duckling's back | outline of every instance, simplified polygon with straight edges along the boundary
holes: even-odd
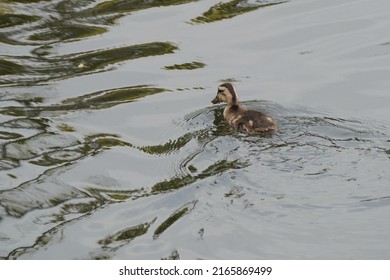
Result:
[[[277,127],[274,119],[266,114],[261,112],[252,110],[248,110],[240,106],[236,108],[226,108],[224,112],[224,117],[231,127],[239,131],[244,132],[249,134],[266,133],[271,133],[275,131]]]
[[[250,134],[270,132],[272,132],[276,131],[276,123],[274,119],[266,114],[258,111],[251,110],[247,110],[241,117],[238,123],[236,123],[240,126],[236,128]]]

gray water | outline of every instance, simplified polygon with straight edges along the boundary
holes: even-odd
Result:
[[[386,0],[300,0],[282,1],[165,1],[85,0],[71,1],[7,0],[0,4],[0,258],[7,259],[390,259],[390,203],[390,2]],[[245,106],[269,113],[278,121],[279,131],[273,136],[250,136],[232,131],[222,117],[223,106],[211,106],[219,83],[233,81]]]

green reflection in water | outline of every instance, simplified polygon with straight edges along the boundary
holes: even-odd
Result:
[[[20,166],[20,164],[18,160],[10,159],[1,159],[0,157],[0,170],[7,170],[16,168]]]
[[[189,164],[188,169],[191,173],[194,173],[198,171],[196,167],[192,165],[190,165]]]
[[[247,167],[248,165],[247,163],[239,162],[238,160],[230,161],[224,160],[220,160],[213,164],[197,175],[193,176],[194,175],[189,174],[182,176],[175,177],[169,180],[163,181],[156,184],[152,187],[152,192],[162,192],[181,188],[202,179],[216,175],[232,169],[239,169]]]
[[[42,166],[51,166],[60,164],[65,163],[69,163],[73,161],[78,160],[84,157],[85,155],[76,149],[74,150],[64,149],[60,149],[60,150],[49,153],[42,155],[42,157],[38,158],[39,159],[28,161],[32,164]]]
[[[219,82],[222,83],[237,83],[242,81],[236,78],[226,78],[224,79],[220,79]],[[250,78],[248,77],[247,77],[245,78]]]
[[[133,198],[134,199],[146,196],[150,196],[149,195],[143,188],[139,189],[124,190],[106,189],[92,187],[86,189],[91,196],[103,199],[107,202],[118,202],[125,201],[125,200]]]
[[[162,260],[180,260],[180,256],[178,251],[176,249],[174,250],[173,250],[171,254],[167,257],[162,258]]]
[[[20,160],[32,159],[48,151],[55,150],[63,147],[76,145],[79,143],[77,139],[70,135],[62,135],[51,133],[41,133],[31,137],[18,140],[8,143],[4,146],[5,150],[4,155],[5,158]]]
[[[80,66],[81,63],[84,63],[84,67],[78,69],[83,72],[87,71],[91,71],[102,68],[107,65],[129,60],[145,57],[152,56],[162,55],[172,53],[179,48],[173,44],[168,42],[154,42],[150,43],[142,44],[104,50],[93,51],[85,53],[61,57],[61,61],[65,60],[69,61],[71,65],[76,66]]]
[[[187,204],[183,207],[175,212],[163,222],[158,226],[154,232],[153,239],[157,239],[160,235],[177,221],[182,217],[187,214],[195,207],[196,201],[195,201],[188,204]]]
[[[111,107],[119,104],[131,102],[144,97],[168,91],[167,89],[161,88],[150,87],[143,85],[135,86],[109,90],[101,91],[74,98],[65,99],[62,103],[63,105],[58,106],[61,110],[65,108],[70,110],[97,109],[103,109]]]
[[[8,13],[10,9],[9,8],[9,7],[2,5],[4,4],[0,2],[0,13]]]
[[[0,139],[3,140],[17,139],[18,138],[19,138],[24,136],[18,133],[9,132],[5,131],[0,131]]]
[[[63,41],[64,40],[76,39],[80,39],[97,35],[101,34],[107,31],[107,28],[77,24],[73,24],[71,25],[65,25],[53,27],[48,27],[45,31],[33,34],[34,35],[29,36],[29,39],[35,41],[49,41],[54,39]]]
[[[99,200],[94,199],[89,201],[81,203],[67,203],[62,206],[60,215],[56,216],[58,219],[54,221],[62,221],[66,220],[64,215],[71,214],[86,214],[90,213],[98,208],[102,206],[102,204],[100,200]]]
[[[75,128],[67,124],[63,123],[61,125],[60,123],[57,127],[60,131],[65,132],[75,132],[76,130]]]
[[[153,221],[145,223],[135,226],[124,229],[118,232],[103,239],[98,241],[98,244],[105,246],[118,242],[128,242],[134,239],[147,233],[148,230],[151,225],[155,220],[155,218]]]
[[[130,60],[146,57],[163,55],[172,53],[179,48],[170,42],[153,42],[149,43],[102,50],[91,51],[83,53],[79,53],[51,58],[21,58],[15,57],[14,60],[23,60],[23,62],[18,63],[7,60],[0,59],[0,76],[9,75],[15,75],[14,81],[10,78],[0,79],[0,84],[6,85],[12,83],[16,83],[21,86],[35,85],[48,82],[52,80],[68,78],[76,76],[85,75],[101,71],[105,71],[107,66]]]
[[[174,140],[170,140],[167,142],[163,144],[159,145],[149,146],[139,147],[139,149],[146,153],[154,155],[161,155],[168,154],[174,151],[178,150],[186,145],[195,135],[192,133],[188,133]]]
[[[11,128],[16,128],[33,129],[37,129],[44,130],[49,127],[49,120],[44,118],[35,118],[37,119],[31,118],[20,118],[16,119],[13,119],[9,121],[0,124],[0,126]]]
[[[107,32],[108,28],[104,26],[115,24],[116,20],[131,12],[157,7],[183,4],[198,1],[196,0],[123,0],[99,1],[94,0],[62,1],[52,1],[46,0],[48,2],[55,2],[47,4],[43,7],[34,4],[45,0],[8,0],[9,5],[3,5],[0,2],[0,28],[17,26],[18,29],[7,30],[5,34],[0,34],[0,41],[12,45],[33,45],[38,43],[36,41],[44,42],[48,45],[69,40],[79,40],[83,38],[94,36]],[[50,15],[42,17],[36,15],[12,14],[12,4],[17,7],[18,3],[30,4],[34,11],[38,11],[40,15],[50,13]],[[34,23],[34,25],[20,26],[27,23]]]
[[[232,0],[225,3],[219,3],[213,6],[201,16],[198,17],[191,20],[190,23],[208,23],[230,18],[264,7],[280,4],[285,2],[268,3],[270,2],[262,2],[248,3],[248,0]]]
[[[14,26],[23,24],[33,22],[39,19],[39,17],[35,16],[24,15],[20,14],[0,14],[0,28],[4,28]]]
[[[189,208],[185,207],[185,208],[179,210],[172,215],[166,220],[155,230],[153,238],[156,239],[157,239],[160,234],[162,233],[168,228],[175,222],[180,218],[189,212]]]
[[[176,64],[168,66],[163,67],[163,69],[168,70],[192,70],[196,69],[203,68],[207,65],[205,63],[199,62],[194,61],[192,62],[180,64]]]
[[[89,36],[93,36],[107,31],[107,29],[101,27],[101,25],[113,25],[117,19],[129,13],[141,10],[163,6],[169,6],[183,4],[196,1],[198,0],[151,0],[147,1],[143,0],[116,0],[106,1],[98,3],[93,3],[99,1],[84,0],[80,0],[75,3],[72,1],[62,1],[55,5],[55,9],[59,15],[59,19],[55,19],[49,24],[46,25],[46,31],[42,33],[38,33],[32,36],[31,39],[36,40],[49,40],[58,39],[63,40],[72,39],[76,39]],[[74,23],[73,19],[78,19],[78,22],[87,22],[83,25]],[[82,33],[78,34],[79,28],[84,29]],[[94,28],[90,26],[94,24]]]
[[[26,68],[25,67],[14,62],[9,61],[4,59],[0,59],[0,76],[5,75],[23,74],[24,73],[26,72]]]
[[[14,101],[18,102],[26,106],[31,106],[37,103],[43,103],[44,99],[43,97],[30,97],[32,98],[21,99],[15,98]]]
[[[196,0],[151,0],[147,1],[143,0],[110,0],[112,1],[107,1],[99,4],[89,10],[92,13],[102,15],[100,14],[121,13],[127,13],[136,11],[155,7],[176,5],[188,3],[198,1]]]
[[[11,116],[34,118],[38,117],[43,112],[62,112],[66,113],[71,111],[82,110],[93,110],[106,109],[120,104],[132,102],[141,98],[152,95],[164,92],[170,90],[162,88],[149,87],[144,85],[136,86],[100,91],[73,98],[66,99],[59,104],[56,104],[49,106],[19,107],[6,107],[0,110],[0,114]],[[60,130],[65,131],[69,128],[71,132],[73,128],[60,127]]]

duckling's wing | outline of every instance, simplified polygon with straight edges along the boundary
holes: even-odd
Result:
[[[261,112],[252,110],[247,110],[244,114],[240,120],[244,129],[249,133],[262,132],[264,132],[276,130],[276,124],[274,119],[266,114]]]

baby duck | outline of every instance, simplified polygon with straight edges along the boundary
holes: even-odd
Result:
[[[219,85],[217,95],[211,102],[215,104],[226,101],[227,105],[223,113],[225,119],[231,127],[239,131],[249,133],[247,134],[268,133],[275,132],[277,127],[274,119],[264,113],[257,111],[247,109],[238,103],[238,96],[236,91],[234,87],[230,82]]]

